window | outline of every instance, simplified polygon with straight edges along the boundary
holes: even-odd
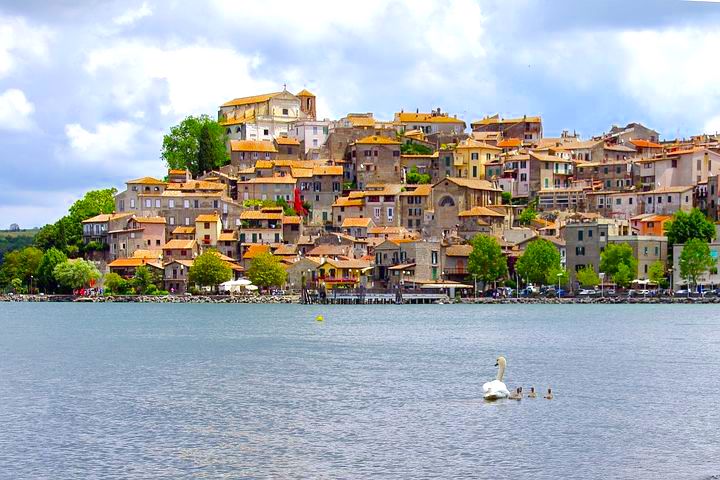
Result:
[[[374,217],[378,219],[380,218],[381,212],[381,208],[379,207],[375,207],[374,210]]]
[[[608,174],[609,173],[609,169],[608,167],[604,167],[604,171],[603,172],[604,174]]]
[[[471,153],[471,160],[478,160],[478,155],[480,154],[476,153]]]
[[[400,157],[400,151],[398,150],[394,150],[393,153],[393,157]]]
[[[265,136],[268,136],[269,134],[269,129],[264,129],[263,132]]]
[[[678,160],[675,159],[671,160],[671,168],[677,168],[677,161]],[[646,167],[650,168],[650,164],[646,164]]]
[[[520,176],[520,181],[527,181],[527,174],[525,173],[521,173]]]
[[[393,221],[394,211],[393,207],[388,207],[387,210],[387,215],[388,221]]]
[[[190,219],[189,217],[185,217],[185,222],[184,220],[185,226],[189,226],[190,224]]]
[[[314,147],[318,147],[318,139],[313,139],[312,142],[312,146]]]
[[[284,115],[288,115],[289,114],[289,110],[287,108],[283,108],[282,110],[282,114]]]
[[[199,208],[199,199],[198,201],[197,199],[193,201],[194,208]]]
[[[578,241],[583,241],[584,234],[583,230],[578,230]]]
[[[432,251],[431,254],[431,264],[435,265],[436,264],[438,263],[438,252],[436,251]]]
[[[173,217],[169,217],[168,220],[169,220],[169,224],[171,225],[175,225],[175,218]]]
[[[169,208],[173,208],[175,207],[175,203],[174,199],[170,199],[169,201],[168,199],[168,206]]]
[[[477,177],[477,166],[474,165],[472,168],[472,175],[473,177]]]
[[[620,198],[616,198],[616,205],[622,205],[622,199]]]
[[[584,256],[585,254],[585,247],[583,246],[576,246],[576,256]]]
[[[130,199],[130,208],[133,209],[135,208],[135,199]]]
[[[204,227],[205,229],[209,229],[210,227],[210,223],[208,222],[204,222]]]
[[[155,202],[155,206],[156,208],[160,208],[161,206],[161,201],[160,199],[156,199]]]
[[[631,205],[633,204],[633,198],[631,197],[629,198],[628,199],[628,204]]]
[[[592,238],[593,236],[593,232],[592,230],[588,230],[588,238]]]
[[[313,125],[312,130],[313,135],[317,135],[318,133],[318,127]]]
[[[697,159],[696,164],[696,168],[697,170],[701,170],[702,169],[701,160],[702,159]]]
[[[183,203],[183,207],[187,209],[188,208],[190,207],[190,201],[188,200],[184,200]]]

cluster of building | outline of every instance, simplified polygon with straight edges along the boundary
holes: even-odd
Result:
[[[170,170],[164,180],[148,177],[127,181],[125,190],[116,196],[116,212],[84,221],[85,240],[106,244],[102,259],[110,270],[128,275],[141,264],[161,271],[167,288],[180,293],[187,289],[187,272],[195,257],[207,249],[216,249],[239,276],[258,254],[268,252],[279,257],[288,272],[288,289],[310,282],[329,288],[413,286],[434,289],[468,282],[469,240],[478,234],[494,235],[512,264],[532,240],[543,237],[556,245],[573,280],[576,271],[590,264],[597,270],[601,250],[609,243],[630,243],[639,261],[637,278],[646,279],[648,266],[657,260],[668,262],[668,248],[662,225],[677,211],[699,207],[714,219],[718,219],[720,158],[720,138],[705,135],[683,140],[662,141],[659,133],[636,122],[586,140],[565,130],[559,137],[544,137],[541,117],[487,117],[470,124],[438,109],[427,112],[397,112],[390,121],[375,119],[372,113],[352,113],[338,120],[316,119],[316,96],[305,89],[295,95],[284,89],[280,92],[233,99],[219,107],[218,120],[227,133],[230,164],[193,179],[185,170]],[[519,226],[519,214],[530,203],[540,214],[530,225]],[[420,174],[428,183],[408,184],[410,173]],[[291,215],[286,207],[302,203],[308,210]]]

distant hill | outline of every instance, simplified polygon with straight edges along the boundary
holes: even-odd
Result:
[[[39,229],[30,229],[26,230],[18,230],[14,231],[6,230],[0,230],[0,263],[1,263],[6,253],[14,250],[21,249],[32,244],[35,236],[38,233]]]

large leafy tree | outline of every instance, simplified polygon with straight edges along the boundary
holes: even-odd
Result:
[[[576,278],[580,285],[584,287],[593,287],[599,284],[600,280],[599,275],[595,271],[593,267],[588,265],[580,269],[576,274]]]
[[[130,292],[131,288],[131,282],[128,281],[115,272],[109,272],[104,276],[103,281],[103,285],[105,292],[115,294],[126,294]]]
[[[67,261],[57,265],[54,270],[54,276],[60,285],[68,289],[79,289],[90,285],[92,281],[100,278],[101,274],[92,262],[81,259]]]
[[[0,285],[5,286],[10,285],[13,279],[19,279],[22,285],[28,285],[32,275],[35,276],[44,253],[36,247],[27,247],[20,250],[13,251],[5,255],[3,263],[0,269]]]
[[[68,254],[77,253],[82,245],[82,221],[97,215],[110,213],[114,212],[114,196],[118,190],[114,188],[89,191],[70,207],[67,215],[61,218],[56,223],[44,226],[35,237],[35,245],[39,248],[46,250],[54,247]]]
[[[515,268],[521,278],[526,279],[532,283],[541,284],[548,281],[548,272],[560,272],[561,268],[560,263],[560,254],[556,247],[550,242],[544,239],[538,239],[530,242],[525,251],[516,262]]]
[[[229,160],[226,144],[226,137],[224,129],[220,124],[205,114],[199,117],[189,116],[179,124],[171,127],[170,133],[164,136],[161,156],[171,169],[188,169],[195,178],[205,170],[209,170],[227,164]],[[202,139],[202,159],[200,155],[201,150],[201,137]]]
[[[649,280],[655,283],[660,284],[665,280],[665,274],[666,270],[665,265],[662,261],[658,260],[651,264],[648,268],[648,276]]]
[[[259,255],[253,259],[247,273],[251,281],[256,285],[260,287],[281,286],[285,283],[287,277],[287,273],[280,263],[279,258],[269,253],[265,253]]]
[[[699,209],[695,208],[689,213],[680,210],[675,213],[672,220],[665,224],[665,228],[668,239],[670,245],[686,243],[689,239],[699,238],[709,243],[716,236],[715,225]]]
[[[158,286],[161,282],[146,265],[141,265],[135,269],[135,273],[130,283],[134,288],[136,293],[141,294],[151,294],[157,291],[159,287]]]
[[[696,285],[698,278],[716,263],[711,254],[708,242],[699,238],[692,238],[685,243],[679,258],[680,273],[682,277],[687,279],[691,284]]]
[[[188,273],[189,283],[205,287],[216,287],[221,284],[232,279],[232,270],[228,263],[220,258],[216,250],[208,250],[196,258]]]
[[[530,204],[522,211],[518,218],[519,224],[525,226],[529,225],[537,217],[537,213],[535,209],[534,204]]]
[[[58,284],[54,274],[54,270],[56,266],[67,261],[67,256],[61,251],[54,247],[53,247],[44,252],[37,271],[38,285],[51,292],[55,292]]]
[[[611,277],[618,286],[625,287],[633,280],[636,274],[638,262],[633,254],[632,247],[625,242],[620,244],[608,244],[601,254],[600,270]]]
[[[468,258],[468,271],[472,274],[474,278],[480,279],[483,283],[488,283],[496,281],[506,276],[508,272],[507,259],[503,254],[500,246],[494,237],[483,235],[478,235],[473,238],[472,243],[473,249]]]
[[[406,175],[406,184],[429,184],[431,181],[431,175],[426,173],[419,173],[417,166],[412,166]]]

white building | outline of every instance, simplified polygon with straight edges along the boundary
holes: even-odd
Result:
[[[226,128],[226,132],[230,140],[272,140],[279,136],[288,136],[290,125],[301,120],[314,120],[316,112],[316,96],[305,89],[295,95],[285,89],[283,91],[247,97],[236,98],[221,105],[218,111],[218,121]]]
[[[319,150],[325,143],[327,139],[329,131],[330,121],[326,119],[324,120],[301,120],[291,125],[288,133],[288,137],[297,139],[303,147],[304,152],[308,158],[313,159],[319,158]],[[313,155],[312,151],[314,151],[315,157]]]

